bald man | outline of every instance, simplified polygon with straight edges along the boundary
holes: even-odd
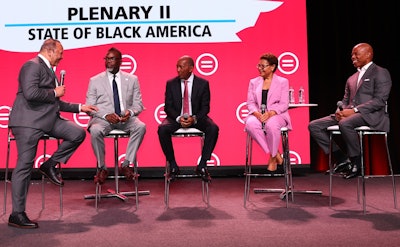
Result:
[[[360,175],[361,165],[360,147],[357,133],[354,128],[366,125],[378,130],[389,132],[390,128],[389,114],[386,110],[386,107],[392,84],[391,77],[388,70],[377,65],[373,61],[373,48],[368,43],[359,43],[353,47],[351,55],[352,62],[357,71],[346,80],[345,91],[342,101],[343,105],[337,108],[335,113],[325,117],[311,121],[308,127],[312,137],[327,155],[329,152],[329,134],[326,128],[333,125],[338,125],[346,148],[346,153],[335,143],[333,143],[332,154],[336,161],[334,172],[338,173],[342,173],[344,178],[349,179]]]

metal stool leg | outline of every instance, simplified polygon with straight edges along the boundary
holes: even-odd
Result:
[[[244,173],[245,179],[244,198],[244,207],[248,206],[246,204],[246,203],[249,199],[250,189],[251,172],[252,156],[252,140],[251,136],[247,134],[246,139],[246,154],[245,169]]]
[[[333,157],[333,153],[334,139],[333,141],[334,135],[340,135],[341,133],[338,125],[334,125],[327,128],[327,130],[329,133],[329,151],[328,155],[329,171],[329,206],[331,209],[332,205],[332,197],[333,185],[334,167]]]
[[[294,201],[294,193],[315,194],[322,194],[322,191],[316,190],[296,190],[296,192],[293,188],[292,172],[291,170],[290,157],[288,137],[288,132],[289,130],[285,127],[281,129],[282,141],[284,157],[284,163],[285,189],[277,189],[259,188],[255,188],[254,191],[256,193],[261,193],[280,192],[280,198],[283,199],[286,197],[288,197],[291,192],[292,195],[292,201]],[[251,176],[262,176],[262,175],[266,176],[266,174],[251,174]],[[244,185],[250,187],[250,184],[246,185],[247,184]],[[288,207],[288,202],[287,205]]]
[[[11,129],[8,129],[8,133],[7,154],[6,159],[5,178],[4,197],[4,201],[3,214],[5,214],[6,213],[7,195],[8,186],[6,185],[10,182],[8,178],[9,168],[10,155],[11,147],[11,141],[16,139],[12,136],[11,131]],[[42,206],[42,210],[46,209],[45,208],[45,177],[46,176],[42,175],[41,180],[41,188]],[[47,142],[47,140],[52,139],[56,139],[46,135],[38,141],[42,140],[43,142],[43,157],[44,161],[46,160]],[[63,214],[63,193],[62,186],[60,186],[60,216],[64,215]],[[57,138],[57,143],[59,146],[60,142]],[[59,166],[60,171],[61,173],[61,166]]]
[[[390,173],[392,181],[393,194],[394,204],[394,208],[398,209],[397,208],[397,198],[396,185],[395,178],[392,165],[391,159],[389,151],[387,136],[387,134],[385,134],[385,138],[386,150],[388,158]]]
[[[45,208],[45,177],[43,174],[41,179],[42,189],[42,210],[46,209]],[[62,186],[59,186],[59,197],[60,213],[60,217],[63,216],[63,190]],[[44,161],[46,160],[47,142],[48,139],[46,139],[51,137],[45,137],[43,140],[43,157]],[[61,165],[62,164],[58,163],[59,169],[60,175],[61,173]],[[57,138],[57,145],[60,145],[60,142]]]
[[[364,154],[363,139],[364,135],[363,131],[359,131],[358,134],[359,132],[360,151],[361,159],[361,174],[362,190],[363,212],[365,215],[366,211],[366,206],[365,189],[365,173]]]
[[[291,195],[291,200],[293,203],[294,199],[292,173],[290,161],[289,147],[288,130],[281,130],[282,139],[282,143],[284,159],[284,164],[283,162],[284,168],[285,182],[286,202],[286,207],[288,207],[289,198],[288,193],[292,194]]]
[[[180,137],[184,138],[189,137],[200,137],[200,152],[202,151],[204,144],[204,133],[197,129],[193,128],[181,128],[171,135],[171,137]],[[165,208],[168,209],[169,207],[169,202],[170,186],[171,182],[169,178],[168,179],[168,175],[170,171],[170,165],[168,161],[166,161],[165,171],[164,176],[164,198]],[[209,208],[209,183],[202,180],[202,200]],[[176,175],[176,178],[183,177],[198,177],[198,175],[192,175],[194,174],[190,175]]]
[[[364,142],[363,138],[366,136],[370,135],[379,134],[384,135],[386,152],[387,154],[391,180],[392,180],[393,197],[394,203],[394,208],[398,209],[397,208],[397,198],[396,187],[395,178],[394,174],[390,155],[389,150],[387,136],[387,132],[379,132],[381,131],[374,132],[374,131],[358,129],[359,139],[360,144],[361,166],[361,177],[362,201],[363,213],[366,214],[366,189],[365,178],[370,177],[369,175],[365,176],[365,170],[364,149]],[[358,203],[359,201],[359,181],[358,184],[357,191]]]
[[[209,188],[208,184],[210,183],[203,181],[202,182],[202,197],[204,204],[205,202],[208,208],[209,206]]]
[[[84,198],[87,199],[95,199],[95,207],[98,211],[98,204],[101,198],[109,198],[114,197],[118,198],[123,201],[127,201],[129,196],[135,196],[135,200],[136,210],[139,206],[139,200],[138,195],[148,195],[151,193],[148,191],[138,191],[138,176],[139,178],[137,163],[138,162],[134,161],[134,167],[133,165],[134,175],[134,179],[133,183],[134,189],[133,191],[121,192],[119,188],[119,177],[120,179],[119,170],[119,138],[129,138],[129,133],[119,130],[112,130],[107,137],[113,138],[114,142],[114,174],[115,190],[111,189],[107,189],[107,193],[103,194],[101,193],[102,187],[100,184],[96,184],[96,193],[93,195],[85,195]],[[113,133],[115,131],[118,133]]]
[[[333,173],[333,165],[332,158],[333,140],[333,134],[330,130],[329,135],[329,158],[328,156],[329,162],[329,207],[333,206],[332,205],[332,191]]]
[[[164,200],[166,210],[168,207],[169,209],[169,191],[170,181],[168,177],[169,171],[169,162],[167,161],[165,169],[164,178],[164,187],[165,191],[164,192]]]
[[[8,139],[7,148],[6,165],[5,172],[4,189],[4,201],[3,210],[3,214],[6,214],[7,198],[7,184],[10,182],[8,178],[9,167],[10,151],[10,145],[11,141],[10,130],[8,130]]]

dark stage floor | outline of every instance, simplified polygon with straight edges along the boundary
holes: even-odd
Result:
[[[215,177],[210,185],[210,206],[207,208],[201,197],[201,183],[199,178],[181,178],[171,184],[170,193],[170,208],[166,209],[164,203],[164,180],[160,178],[139,178],[139,190],[151,192],[139,197],[139,208],[136,209],[134,197],[129,197],[128,201],[124,202],[116,198],[102,198],[96,212],[94,200],[83,197],[96,191],[92,180],[67,180],[63,192],[63,215],[60,217],[59,188],[47,182],[45,189],[45,209],[42,210],[41,191],[40,181],[32,181],[27,206],[27,216],[39,223],[39,229],[27,230],[13,228],[7,226],[8,217],[11,211],[11,196],[8,192],[7,212],[1,216],[0,233],[0,246],[7,246],[196,246],[379,246],[398,246],[400,239],[400,218],[399,209],[394,209],[391,178],[375,178],[366,180],[367,214],[363,215],[362,204],[357,202],[357,179],[350,180],[334,177],[333,196],[332,207],[329,207],[329,176],[317,173],[294,175],[294,185],[296,190],[320,190],[323,194],[294,194],[294,200],[286,209],[286,201],[279,198],[280,193],[254,193],[253,188],[284,188],[284,177],[265,177],[253,178],[251,186],[250,200],[245,208],[243,203],[244,177]],[[120,180],[120,191],[127,190],[133,184]],[[109,179],[103,187],[103,192],[108,188],[114,188],[114,180]],[[0,181],[0,192],[3,197],[4,181]]]

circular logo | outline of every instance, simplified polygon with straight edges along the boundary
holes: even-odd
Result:
[[[134,74],[137,69],[137,63],[135,59],[132,56],[125,54],[123,55],[122,56],[122,60],[121,64],[120,69],[131,74]]]
[[[34,164],[34,168],[38,168],[43,164],[45,160],[49,159],[52,156],[48,154],[44,154],[46,155],[41,155],[36,159]]]
[[[280,72],[287,75],[292,74],[296,72],[299,66],[299,61],[296,55],[290,52],[285,52],[281,54],[278,59],[279,60],[279,64],[278,68]]]
[[[164,105],[165,105],[163,102],[162,104],[158,105],[155,110],[154,113],[154,117],[157,123],[160,124],[161,124],[161,123],[166,117],[167,116],[164,110]]]
[[[220,166],[220,160],[218,156],[214,153],[212,153],[211,158],[211,159],[207,161],[207,166],[213,166],[211,167]],[[197,164],[199,164],[201,159],[201,154],[197,161]]]
[[[81,113],[74,113],[73,116],[74,122],[80,126],[86,128],[88,125],[88,121],[90,120],[90,116],[83,112],[79,112]]]
[[[0,106],[0,128],[8,128],[8,124],[10,112],[11,112],[11,107],[7,106],[8,105],[2,105],[4,106]]]
[[[239,122],[241,122],[242,124],[246,123],[244,121],[247,116],[248,116],[248,111],[249,113],[247,106],[247,102],[244,102],[242,103],[237,107],[236,112],[236,116]]]
[[[196,70],[201,74],[205,76],[213,75],[218,68],[218,62],[217,58],[213,55],[209,53],[204,53],[197,58],[196,63]]]

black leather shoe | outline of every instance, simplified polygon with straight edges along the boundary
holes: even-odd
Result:
[[[345,179],[349,179],[354,178],[360,175],[360,172],[358,168],[357,170],[357,166],[353,166],[350,171],[347,172],[344,176]]]
[[[209,173],[207,168],[205,167],[199,168],[201,167],[197,167],[196,169],[196,173],[201,176],[201,179],[205,182],[211,182],[211,178],[210,173]]]
[[[174,181],[176,179],[176,175],[179,175],[180,172],[179,167],[174,167],[170,168],[168,175],[167,173],[168,179],[170,181]]]
[[[351,161],[350,163],[347,159],[346,161],[336,164],[334,169],[333,172],[336,173],[346,173],[350,171],[352,167]]]
[[[8,225],[14,227],[18,228],[31,229],[38,228],[38,223],[34,222],[31,221],[27,216],[25,212],[21,212],[23,213],[14,213],[9,216],[9,218]]]
[[[44,165],[40,166],[39,171],[44,175],[54,184],[58,186],[63,186],[64,184],[64,182],[61,177],[57,175],[56,168],[52,166],[42,166]]]

